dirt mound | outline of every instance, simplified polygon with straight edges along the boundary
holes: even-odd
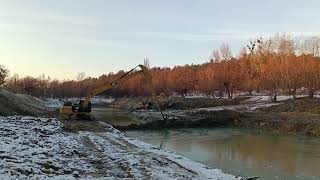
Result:
[[[312,98],[314,99],[306,98],[298,98],[298,99],[283,101],[280,105],[263,108],[259,109],[262,111],[267,112],[305,112],[317,114],[320,114],[320,98]]]
[[[175,98],[170,98],[162,102],[162,106],[163,105],[169,109],[180,110],[185,110],[199,108],[203,108],[221,106],[236,105],[240,104],[241,101],[245,100],[245,98],[236,98],[231,100],[227,99],[223,99],[201,98],[187,98],[173,97]]]
[[[48,107],[46,102],[41,100],[41,99],[36,98],[29,95],[21,94],[15,94],[11,92],[4,90],[0,90],[0,115],[2,116],[15,115],[39,115],[44,114],[53,109]]]
[[[143,103],[149,101],[150,98],[146,97],[136,97],[134,98],[121,98],[117,99],[114,101],[112,103],[113,106],[120,109],[127,109],[132,110],[139,109],[143,109]]]
[[[161,108],[163,109],[178,110],[186,110],[200,108],[215,107],[219,106],[238,105],[245,100],[249,98],[245,97],[238,97],[231,100],[227,99],[221,99],[215,98],[217,99],[207,98],[192,98],[170,97],[161,97],[163,98],[159,98]],[[143,104],[145,104],[151,101],[151,99],[147,97],[138,97],[136,98],[122,98],[115,100],[112,104],[116,107],[122,109],[128,109],[132,110],[139,109],[143,109]]]
[[[234,111],[226,110],[220,111],[199,111],[195,112],[183,111],[171,111],[166,114],[167,119],[164,121],[161,116],[159,112],[151,111],[135,111],[134,114],[137,118],[141,120],[142,123],[136,124],[124,125],[126,126],[120,125],[115,125],[114,128],[121,130],[151,130],[149,129],[157,130],[165,128],[172,128],[176,129],[181,128],[187,128],[210,127],[223,127],[232,125],[235,119],[241,118],[242,114]]]

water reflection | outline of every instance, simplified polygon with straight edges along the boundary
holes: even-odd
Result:
[[[219,168],[226,172],[237,175],[254,176],[260,176],[264,179],[320,179],[320,139],[300,136],[284,136],[267,133],[262,131],[238,129],[185,129],[181,130],[169,130],[164,139],[164,149],[173,150],[196,161],[204,163],[213,168]],[[134,131],[128,131],[128,135],[156,145],[158,146],[163,139],[163,132],[159,131],[148,131],[144,132]]]
[[[92,110],[92,114],[94,115],[97,120],[105,122],[112,125],[122,126],[126,126],[130,124],[138,124],[141,122],[132,116],[129,115],[131,114],[127,111],[117,109],[106,107],[94,107]]]

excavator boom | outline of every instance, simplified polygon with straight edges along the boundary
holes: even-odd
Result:
[[[138,65],[126,73],[110,83],[100,86],[92,90],[86,97],[84,102],[84,106],[87,107],[89,104],[91,100],[91,98],[108,90],[113,88],[115,86],[119,84],[122,84],[126,79],[125,77],[129,75],[131,73],[136,69],[139,67],[144,67],[147,71],[147,68],[142,65]]]

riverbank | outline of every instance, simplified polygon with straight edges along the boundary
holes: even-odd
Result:
[[[199,163],[192,161],[187,158],[168,151],[158,149],[158,148],[135,139],[129,138],[111,126],[103,123],[105,128],[103,132],[81,131],[71,133],[64,130],[63,124],[56,119],[14,116],[0,117],[0,154],[1,158],[0,167],[0,179],[71,179],[82,178],[86,179],[95,178],[105,178],[118,179],[122,178],[131,179],[191,179],[238,180],[242,178],[223,173],[221,170],[213,169]]]
[[[164,110],[166,121],[164,121],[160,113],[155,109],[144,110],[141,102],[147,101],[141,98],[123,99],[117,100],[113,103],[113,107],[125,109],[132,112],[132,114],[143,122],[139,124],[135,123],[123,126],[119,125],[115,126],[117,129],[124,130],[149,129],[174,128],[203,127],[216,127],[220,126],[237,127],[256,128],[285,133],[290,133],[314,136],[320,136],[320,98],[311,99],[304,97],[300,97],[296,99],[292,99],[288,96],[280,96],[278,102],[272,102],[265,96],[247,97],[237,98],[233,100],[221,99],[199,98],[186,99],[178,98],[161,100],[161,106]],[[181,108],[178,111],[177,107]]]

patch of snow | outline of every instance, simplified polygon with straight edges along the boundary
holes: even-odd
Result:
[[[190,98],[188,99],[197,98],[204,98],[208,97],[204,94],[192,94],[190,95],[186,95],[185,98]]]
[[[281,103],[253,103],[251,104],[243,104],[237,105],[221,106],[205,108],[200,108],[192,110],[195,111],[221,111],[225,110],[238,111],[253,111],[259,108],[275,106],[275,105],[279,105]]]
[[[244,102],[253,102],[257,103],[262,102],[271,102],[271,97],[269,96],[251,96],[250,99],[249,99]],[[294,99],[292,95],[288,96],[290,95],[279,95],[281,96],[277,96],[277,101],[279,102],[288,100],[293,99]],[[299,98],[308,97],[308,95],[297,95],[296,98]],[[320,95],[314,95],[315,98],[320,98]]]
[[[50,108],[58,108],[62,106],[63,106],[63,102],[62,101],[58,99],[47,98],[42,100],[44,101],[46,106]]]
[[[270,96],[252,96],[251,98],[246,100],[245,102],[257,102],[255,103],[262,102],[266,102],[271,101],[271,100]]]
[[[109,104],[112,103],[115,99],[111,97],[97,96],[96,96],[91,99],[91,103],[95,105],[105,104]],[[69,101],[75,103],[79,103],[79,100],[83,99],[82,100],[86,99],[84,98],[86,97],[74,97],[72,98],[67,98],[62,101],[66,102]]]
[[[101,96],[95,96],[97,97],[93,97],[91,100],[91,103],[94,104],[108,104],[112,103],[115,99],[113,98],[108,98]]]

